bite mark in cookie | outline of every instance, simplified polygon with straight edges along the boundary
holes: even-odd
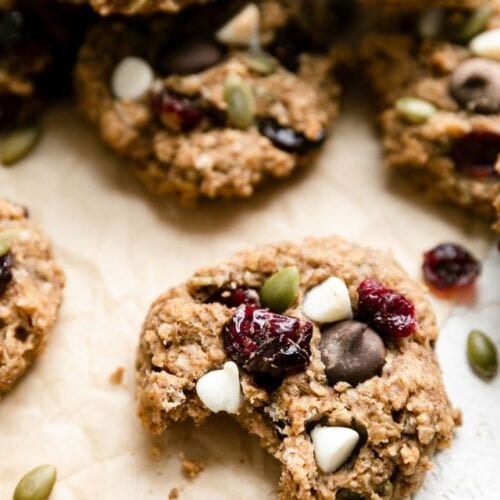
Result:
[[[258,437],[262,446],[282,463],[279,498],[331,498],[349,494],[367,498],[406,498],[417,489],[430,465],[430,458],[434,452],[450,444],[454,426],[453,413],[443,388],[440,371],[431,349],[437,333],[433,314],[420,286],[414,282],[385,254],[355,246],[336,238],[319,240],[310,239],[298,244],[271,245],[242,253],[224,264],[200,270],[185,284],[166,292],[153,305],[144,324],[137,361],[139,415],[147,429],[158,434],[175,422],[190,419],[199,424],[214,411],[226,411],[247,430]],[[350,307],[336,308],[335,319],[317,322],[305,316],[304,299],[316,301],[311,291],[332,279],[342,280],[348,293]],[[372,289],[382,293],[382,322],[375,321],[375,304],[371,303],[367,313],[359,292],[367,278],[380,285]],[[406,338],[384,328],[398,324],[401,303],[404,316],[412,316],[412,321],[401,321]],[[282,311],[282,300],[268,300],[273,293],[285,298],[289,308]],[[286,276],[291,268],[298,274],[298,286]],[[278,306],[279,313],[263,306],[262,295],[271,307]],[[334,303],[340,298],[326,287],[327,294]],[[221,394],[215,394],[213,383],[219,379]],[[318,292],[320,310],[324,309],[324,295]],[[361,322],[359,316],[370,322],[371,327]],[[202,388],[208,379],[208,390]]]

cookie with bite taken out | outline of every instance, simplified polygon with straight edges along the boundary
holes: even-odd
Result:
[[[153,303],[143,326],[137,360],[137,396],[139,417],[150,432],[160,434],[176,422],[188,419],[200,424],[214,412],[225,411],[260,440],[261,445],[281,463],[282,470],[277,496],[284,499],[336,498],[391,499],[409,498],[418,488],[431,464],[432,454],[450,445],[457,416],[446,396],[433,348],[437,334],[436,321],[422,286],[411,280],[392,258],[382,252],[360,247],[336,237],[265,246],[241,252],[225,263],[197,271],[187,282],[166,292]]]

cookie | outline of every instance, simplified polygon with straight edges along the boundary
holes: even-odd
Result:
[[[170,290],[158,298],[149,311],[142,330],[137,360],[137,395],[139,416],[147,430],[159,434],[176,422],[189,419],[199,424],[216,411],[227,411],[244,429],[258,437],[261,445],[281,463],[282,471],[278,490],[280,499],[344,498],[385,499],[409,499],[431,467],[431,458],[435,451],[450,446],[457,413],[450,408],[433,348],[437,333],[435,317],[421,285],[411,280],[390,256],[334,237],[271,245],[242,252],[223,264],[199,270],[184,284]]]
[[[128,23],[118,22],[104,23],[91,31],[80,54],[76,70],[76,85],[80,108],[95,126],[104,142],[121,156],[124,163],[143,183],[150,192],[173,196],[184,205],[191,205],[199,199],[249,197],[263,180],[287,177],[297,168],[311,163],[326,138],[331,121],[336,116],[339,88],[332,75],[337,63],[344,58],[344,51],[330,51],[325,38],[330,38],[325,30],[314,31],[296,11],[277,2],[250,4],[236,10],[231,2],[218,2],[216,6],[199,7],[186,10],[177,16],[156,17],[145,22],[135,19]],[[325,22],[330,18],[313,13],[319,21]]]
[[[87,15],[69,6],[63,6],[47,0],[36,2],[20,0],[7,0],[0,3],[0,128],[9,128],[34,119],[44,102],[51,97],[59,95],[69,89],[70,77],[70,67],[76,54],[76,46]]]
[[[0,198],[0,398],[13,387],[33,363],[44,347],[47,335],[55,322],[61,302],[64,283],[64,274],[54,260],[50,243],[37,225],[31,221],[25,208]]]
[[[500,151],[500,61],[480,45],[484,35],[499,40],[500,14],[500,2],[495,1],[480,10],[450,10],[424,13],[413,29],[407,27],[404,33],[376,33],[367,36],[361,46],[361,57],[375,91],[379,96],[382,109],[380,120],[387,163],[392,171],[402,173],[409,182],[432,197],[454,203],[493,223],[498,218],[494,205],[500,203],[500,165],[498,158]]]

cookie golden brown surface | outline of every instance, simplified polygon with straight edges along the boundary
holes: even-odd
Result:
[[[29,219],[25,208],[5,200],[0,200],[0,378],[0,397],[11,389],[18,379],[22,377],[44,348],[47,336],[55,323],[62,298],[62,290],[64,286],[64,276],[62,271],[54,260],[51,245],[38,226]]]

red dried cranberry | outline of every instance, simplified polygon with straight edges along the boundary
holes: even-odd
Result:
[[[256,290],[240,287],[233,290],[229,290],[227,289],[218,291],[209,298],[208,302],[218,302],[230,307],[237,307],[243,304],[247,304],[260,306],[260,301],[258,292]]]
[[[186,132],[192,130],[201,123],[205,115],[193,101],[186,97],[176,95],[166,90],[152,95],[151,104],[153,111],[168,128],[176,132]]]
[[[409,336],[416,330],[417,324],[415,317],[415,311],[414,304],[408,299],[394,290],[387,288],[375,280],[371,279],[366,279],[360,283],[357,290],[359,295],[358,304],[357,317],[361,320],[366,322],[379,332],[396,338]]]
[[[13,277],[12,272],[13,260],[12,253],[8,252],[0,257],[0,294],[3,294],[10,283]]]
[[[245,305],[238,308],[229,322],[224,328],[224,345],[227,353],[234,361],[249,372],[276,379],[291,373],[295,373],[304,370],[309,361],[310,353],[310,343],[313,327],[311,322],[284,315],[273,313],[268,310],[252,305]]]
[[[424,253],[424,261],[422,267],[425,279],[437,288],[442,290],[469,285],[478,277],[481,271],[481,265],[479,261],[463,247],[452,243],[443,243]]]
[[[461,173],[470,177],[479,178],[491,177],[498,175],[495,169],[495,165],[500,152],[500,135],[492,132],[480,131],[472,131],[457,139],[453,144],[451,152],[451,157],[455,163],[457,170]]]
[[[326,131],[323,129],[319,136],[314,140],[309,139],[303,134],[290,127],[286,127],[281,125],[272,119],[261,119],[258,125],[260,133],[269,139],[273,144],[277,148],[291,153],[304,154],[319,147],[324,141],[326,137]]]

